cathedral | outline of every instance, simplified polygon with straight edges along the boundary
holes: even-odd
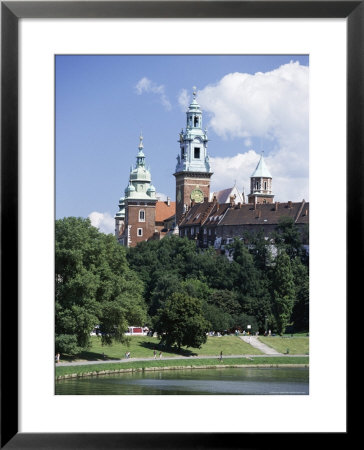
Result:
[[[290,217],[301,232],[303,243],[308,246],[309,203],[305,201],[280,203],[274,201],[274,195],[272,191],[272,176],[262,154],[250,179],[250,192],[246,198],[245,193],[238,190],[235,183],[233,187],[210,193],[210,186],[212,174],[207,148],[208,142],[207,130],[202,127],[202,111],[196,99],[196,91],[193,90],[193,99],[186,112],[186,125],[179,135],[179,151],[174,175],[176,184],[176,201],[160,201],[156,196],[156,190],[151,181],[151,172],[146,166],[142,134],[139,144],[135,167],[131,168],[128,185],[125,190],[125,196],[119,199],[119,209],[115,216],[115,234],[120,244],[132,248],[142,241],[162,238],[167,234],[174,234],[194,240],[202,248],[212,245],[217,249],[221,248],[235,237],[241,237],[245,231],[263,231],[267,238],[283,217]]]

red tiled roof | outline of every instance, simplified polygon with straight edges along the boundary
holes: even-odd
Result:
[[[285,203],[258,204],[254,210],[254,204],[245,204],[240,207],[230,208],[219,224],[220,225],[243,225],[266,224],[278,224],[281,217],[290,217],[297,223],[303,224],[309,222],[309,203],[303,202],[287,202]]]
[[[255,209],[253,204],[236,205],[232,207],[229,203],[222,204],[210,202],[199,203],[194,205],[185,214],[180,223],[179,227],[198,225],[203,225],[207,227],[221,225],[244,225],[267,224],[278,224],[281,217],[291,217],[296,223],[305,224],[309,224],[309,203],[303,202],[270,203],[272,204],[257,204]]]
[[[176,206],[176,202],[175,202],[170,201],[169,207],[167,201],[157,201],[156,206],[156,210],[155,215],[156,213],[155,220],[157,222],[163,222],[165,219],[169,218],[175,214]]]
[[[196,225],[201,224],[208,215],[210,211],[213,206],[213,202],[203,202],[201,203],[197,203],[190,208],[185,214],[182,218],[179,226],[192,225]]]

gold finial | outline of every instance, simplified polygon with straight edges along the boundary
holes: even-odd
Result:
[[[139,147],[137,148],[142,149],[143,147],[143,139],[142,130],[140,133],[140,137],[139,138],[140,140]]]
[[[193,94],[194,100],[196,98],[197,92],[197,87],[195,86],[193,86]]]

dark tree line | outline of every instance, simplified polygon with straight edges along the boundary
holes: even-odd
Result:
[[[302,237],[291,219],[282,219],[272,237],[274,244],[264,237],[263,233],[246,233],[242,239],[236,239],[229,247],[230,260],[223,254],[219,254],[212,248],[205,250],[199,250],[194,241],[173,236],[157,241],[143,242],[136,247],[128,249],[127,258],[131,268],[139,274],[145,284],[145,298],[148,309],[149,325],[157,329],[160,311],[166,308],[166,302],[174,293],[183,293],[202,302],[202,315],[209,324],[211,330],[222,331],[236,328],[244,329],[249,323],[255,331],[264,332],[267,323],[270,330],[282,334],[288,325],[292,325],[295,331],[308,331],[308,308],[309,304],[308,279],[308,257],[302,245]]]

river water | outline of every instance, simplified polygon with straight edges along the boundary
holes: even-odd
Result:
[[[106,375],[84,378],[61,380],[56,382],[55,393],[59,395],[305,395],[309,394],[309,368],[222,368],[220,369],[192,369],[161,371],[152,371],[122,374]]]

